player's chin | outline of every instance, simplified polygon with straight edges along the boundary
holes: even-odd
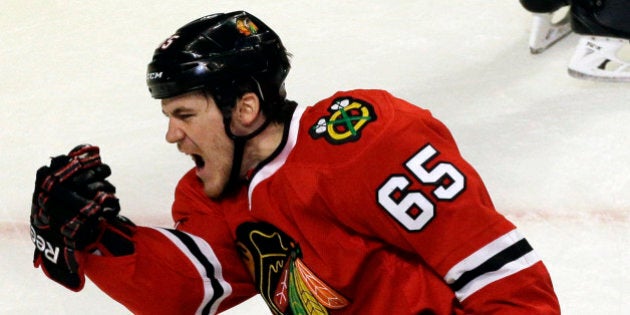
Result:
[[[222,193],[226,185],[220,181],[208,179],[209,180],[203,180],[205,179],[201,178],[204,188],[204,193],[210,198],[219,198]]]

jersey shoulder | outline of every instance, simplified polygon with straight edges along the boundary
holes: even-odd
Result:
[[[413,134],[419,137],[432,136],[436,133],[445,133],[450,138],[450,134],[442,124],[433,117],[429,111],[400,98],[396,97],[384,90],[353,90],[338,92],[306,109],[300,119],[300,129],[296,145],[297,152],[301,152],[300,161],[327,161],[326,157],[343,156],[346,161],[348,157],[359,156],[361,152],[372,150],[376,146],[391,144],[394,140],[400,142],[403,136]]]

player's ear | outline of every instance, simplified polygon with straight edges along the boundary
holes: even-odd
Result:
[[[249,92],[243,94],[239,99],[238,97],[232,116],[232,120],[233,126],[239,129],[243,128],[246,129],[255,128],[256,122],[260,120],[259,116],[262,116],[260,105],[260,101],[257,95],[253,92]]]

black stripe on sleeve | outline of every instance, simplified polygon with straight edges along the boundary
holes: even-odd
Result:
[[[223,288],[215,277],[215,269],[212,263],[208,259],[201,251],[197,245],[191,237],[185,233],[177,230],[165,229],[170,232],[183,242],[190,251],[204,268],[206,272],[207,276],[211,283],[214,293],[212,297],[204,307],[202,313],[203,314],[209,314],[210,309],[215,302],[225,293]]]
[[[486,273],[498,270],[507,264],[520,258],[533,250],[533,249],[527,241],[526,239],[522,239],[514,244],[498,253],[474,269],[465,272],[455,281],[449,285],[453,291],[457,291],[461,289],[470,282]]]

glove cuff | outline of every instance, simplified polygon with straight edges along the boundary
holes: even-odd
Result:
[[[117,216],[112,219],[101,221],[102,227],[101,232],[96,241],[89,249],[88,251],[103,256],[121,256],[130,255],[135,252],[135,246],[132,238],[135,233],[136,227],[130,220],[122,216]]]
[[[46,276],[54,281],[71,290],[77,292],[81,291],[83,289],[85,282],[85,276],[82,266],[81,268],[82,263],[76,260],[82,260],[79,255],[75,255],[75,252],[71,248],[64,247],[62,251],[59,254],[63,255],[67,265],[55,264],[47,259],[43,259],[42,255],[37,255],[37,250],[35,251],[35,255],[33,263],[35,268],[41,267]]]

